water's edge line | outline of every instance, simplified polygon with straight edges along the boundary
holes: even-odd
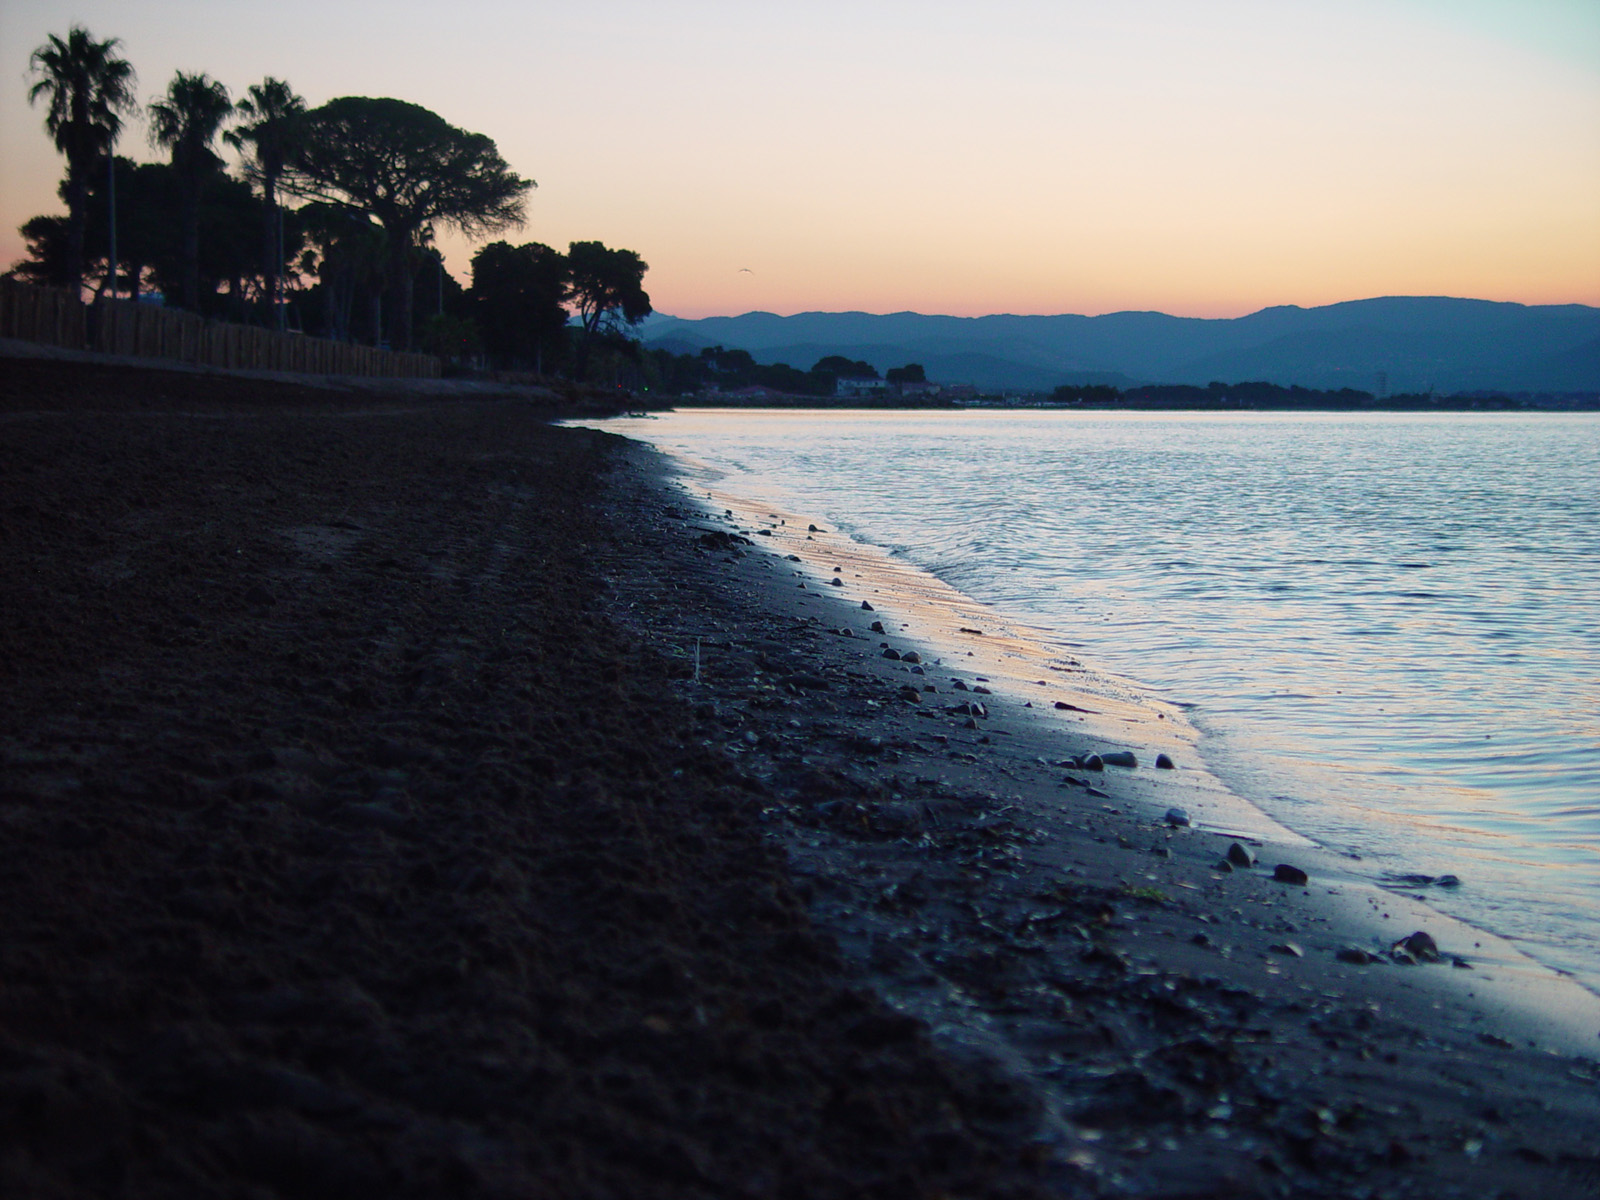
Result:
[[[1413,894],[1397,891],[1357,869],[1348,855],[1296,831],[1225,782],[1208,764],[1191,779],[1226,816],[1213,827],[1240,826],[1239,832],[1264,842],[1316,854],[1323,876],[1335,882],[1333,906],[1354,923],[1360,920],[1363,907],[1385,907],[1406,920],[1428,920],[1472,938],[1513,978],[1504,978],[1488,1006],[1531,1032],[1552,1033],[1553,1012],[1544,1006],[1553,991],[1575,990],[1583,999],[1556,1004],[1572,1017],[1561,1031],[1565,1051],[1593,1053],[1593,1010],[1600,1009],[1600,994],[1573,976],[1543,962],[1503,935],[1437,908]],[[784,511],[768,498],[754,498],[726,489],[727,477],[718,471],[715,486],[707,487],[703,467],[685,455],[642,439],[630,439],[657,456],[688,502],[699,508],[706,520],[728,520],[756,535],[752,541],[771,552],[807,550],[805,541],[785,539],[816,523],[802,514]],[[1009,619],[992,606],[969,596],[919,565],[841,529],[818,529],[825,541],[819,548],[812,533],[798,536],[812,542],[811,553],[799,555],[822,588],[840,551],[848,546],[852,561],[870,561],[886,582],[912,592],[930,585],[966,611],[986,613],[1005,627],[1008,646],[1031,645],[1035,651],[1051,657],[1050,631]],[[1177,719],[1162,722],[1173,737],[1205,761],[1198,747],[1204,736],[1183,714],[1183,707],[1163,699],[1142,684],[1093,663],[1093,651],[1072,650],[1085,667],[1083,681],[1123,691],[1122,700],[1149,711],[1163,710]],[[966,652],[966,646],[941,635],[903,594],[883,603],[918,628],[910,636],[936,657]],[[1102,741],[1126,741],[1127,729],[1100,723],[1086,735]],[[1162,812],[1161,803],[1147,796],[1135,800],[1152,815]],[[1056,715],[1037,710],[1042,724]],[[1102,703],[1111,693],[1089,692]],[[763,525],[771,536],[759,536]]]

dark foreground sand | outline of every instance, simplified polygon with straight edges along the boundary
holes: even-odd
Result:
[[[1232,839],[1150,820],[1165,796],[1150,770],[1092,773],[1054,765],[1085,748],[973,672],[881,658],[902,629],[868,640],[835,633],[868,594],[857,570],[842,588],[825,586],[826,535],[712,524],[615,438],[552,427],[528,399],[390,397],[69,363],[0,359],[0,1196],[1592,1196],[1600,1185],[1600,1072],[1591,1060],[1529,1046],[1529,1025],[1442,979],[1504,972],[1440,925],[1443,964],[1353,966],[1333,954],[1361,931],[1338,905],[1352,896],[1308,850],[1309,888],[1212,868]]]

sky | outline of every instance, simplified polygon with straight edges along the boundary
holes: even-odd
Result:
[[[34,214],[63,211],[55,190],[64,166],[26,98],[30,50],[77,20],[99,38],[120,37],[148,102],[179,69],[211,73],[236,94],[268,74],[287,79],[313,106],[340,95],[391,95],[430,107],[453,124],[491,136],[513,169],[539,183],[514,242],[597,240],[641,253],[656,311],[686,317],[765,311],[1096,313],[1134,309],[1227,318],[1281,303],[1309,306],[1382,295],[1451,295],[1530,303],[1600,303],[1600,2],[1592,0],[990,0],[984,5],[929,0],[612,0],[600,6],[530,0],[274,0],[4,0],[0,5],[0,267],[24,255],[16,227]],[[442,242],[450,270],[467,283],[473,244],[453,235]],[[125,135],[118,152],[153,159],[141,119]]]

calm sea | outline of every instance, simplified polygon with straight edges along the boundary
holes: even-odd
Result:
[[[606,424],[718,473],[718,488],[831,522],[860,540],[888,548],[1011,616],[1050,631],[1060,644],[1191,709],[1211,770],[1282,823],[1332,848],[1359,853],[1371,874],[1457,874],[1464,886],[1432,894],[1439,907],[1517,941],[1531,954],[1600,990],[1600,415],[959,412],[955,413],[770,412],[693,411]]]

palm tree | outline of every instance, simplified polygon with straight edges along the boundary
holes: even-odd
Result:
[[[45,127],[67,160],[67,176],[61,188],[69,210],[68,263],[69,286],[81,293],[84,270],[84,242],[89,176],[103,156],[108,156],[122,129],[121,114],[137,112],[134,90],[136,79],[133,67],[117,54],[120,39],[96,41],[83,25],[72,25],[65,40],[53,35],[30,55],[30,72],[35,80],[29,91],[30,104],[46,97],[48,104]]]
[[[199,308],[199,215],[201,194],[208,176],[223,162],[211,146],[233,109],[226,87],[203,73],[194,74],[178,71],[170,83],[165,96],[149,105],[152,144],[169,149],[172,163],[182,181],[183,265],[184,305],[192,310]]]
[[[278,183],[294,142],[296,118],[306,111],[305,102],[286,82],[267,76],[260,84],[251,85],[235,107],[236,114],[246,122],[224,134],[224,142],[249,153],[248,171],[261,182],[265,206],[263,280],[266,293],[275,310],[275,322],[281,329],[283,313],[279,303],[280,275],[284,258],[281,236],[282,225],[277,197]]]

